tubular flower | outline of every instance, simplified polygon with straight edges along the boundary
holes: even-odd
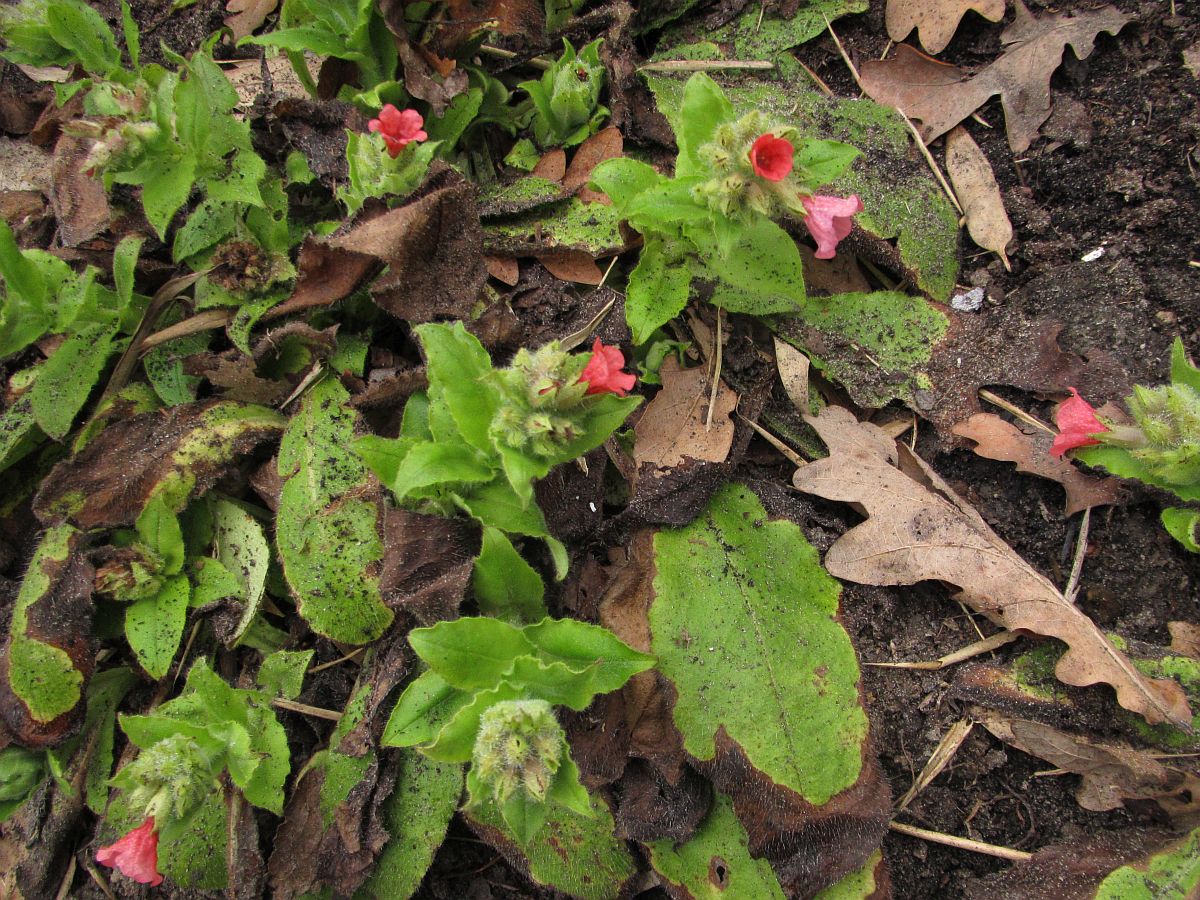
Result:
[[[782,181],[792,172],[794,148],[790,142],[782,138],[778,138],[770,133],[764,133],[755,140],[749,151],[749,159],[755,174],[769,181],[776,182]]]
[[[633,387],[636,379],[634,375],[621,372],[625,362],[619,347],[603,345],[599,337],[594,340],[592,356],[579,376],[579,381],[588,384],[586,395],[605,393],[613,393],[623,397]]]
[[[801,201],[807,214],[804,220],[806,226],[817,243],[816,259],[833,259],[836,253],[837,244],[849,234],[852,228],[852,216],[864,210],[864,206],[856,194],[847,198],[819,195],[803,197]]]
[[[425,141],[429,136],[423,129],[423,118],[416,110],[410,109],[400,110],[390,103],[381,108],[379,117],[368,122],[368,130],[382,134],[389,154],[394,159],[411,142]]]
[[[1052,455],[1060,457],[1068,450],[1102,443],[1090,435],[1110,431],[1098,418],[1092,406],[1080,396],[1075,387],[1069,387],[1070,392],[1073,396],[1060,404],[1056,411],[1055,420],[1060,432],[1054,440],[1050,449]]]
[[[155,830],[155,818],[151,816],[146,818],[142,825],[132,830],[112,844],[101,848],[96,855],[96,859],[100,864],[119,869],[126,876],[137,882],[154,886],[160,885],[164,878],[157,870],[157,852],[158,836]]]

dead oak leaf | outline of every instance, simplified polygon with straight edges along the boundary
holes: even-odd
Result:
[[[1120,483],[1116,478],[1099,479],[1086,475],[1066,460],[1050,455],[1049,449],[1053,436],[1042,431],[1035,435],[1026,434],[1010,423],[991,413],[978,413],[953,427],[952,432],[975,443],[974,451],[977,455],[996,460],[1016,463],[1017,470],[1055,481],[1063,485],[1066,491],[1065,515],[1069,516],[1088,507],[1114,504],[1119,497]]]
[[[965,503],[921,460],[870,423],[860,423],[845,409],[830,406],[817,417],[804,417],[826,444],[831,455],[797,470],[792,480],[798,489],[832,500],[860,505],[869,517],[844,535],[827,552],[824,565],[834,576],[863,584],[898,585],[936,579],[959,587],[958,598],[1005,628],[1058,638],[1069,646],[1056,666],[1055,676],[1064,683],[1081,687],[1105,682],[1115,689],[1118,703],[1154,724],[1168,721],[1190,732],[1192,715],[1180,685],[1171,679],[1145,678],[1090,619],[1064,598],[1061,592],[998,537],[975,510]]]
[[[707,427],[710,386],[706,366],[681,369],[677,360],[669,356],[660,370],[663,388],[648,405],[635,427],[634,461],[639,468],[645,463],[651,463],[659,469],[671,468],[682,463],[687,456],[699,461],[722,462],[727,458],[732,447],[735,428],[730,414],[737,405],[738,396],[722,382],[719,387],[711,427]]]
[[[1104,31],[1115,35],[1131,18],[1111,7],[1083,12],[1077,15],[1055,14],[1036,19],[1019,0],[1015,0],[1016,19],[1000,36],[1006,53],[972,78],[953,66],[946,66],[903,44],[892,59],[864,63],[860,72],[864,89],[876,102],[901,108],[908,116],[920,120],[922,138],[928,143],[971,115],[994,95],[1000,94],[1005,115],[1008,140],[1015,153],[1027,150],[1051,112],[1050,78],[1061,63],[1064,48],[1071,46],[1079,59],[1086,59],[1092,52],[1097,35]]]
[[[227,11],[235,14],[225,19],[225,25],[231,29],[235,43],[253,33],[278,6],[278,0],[228,0],[226,7]]]
[[[1014,234],[991,164],[964,127],[957,126],[947,134],[945,152],[946,168],[955,192],[962,206],[969,235],[979,247],[996,253],[1011,272],[1011,266],[1006,254],[1006,249]]]
[[[1084,809],[1099,812],[1120,808],[1125,800],[1153,799],[1173,816],[1195,812],[1200,801],[1200,778],[1188,772],[1165,765],[1149,753],[1124,746],[1094,742],[1082,736],[1067,733],[1034,721],[988,713],[979,722],[998,739],[1057,767],[1081,776],[1081,782],[1075,798]],[[1180,800],[1179,795],[1185,792],[1196,800]]]
[[[889,37],[897,43],[903,41],[913,29],[917,29],[921,43],[929,53],[939,53],[949,44],[963,16],[971,9],[990,21],[997,22],[1003,18],[1005,10],[1005,0],[888,0],[886,8],[885,21]]]

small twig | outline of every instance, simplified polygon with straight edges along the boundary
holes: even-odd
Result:
[[[604,306],[583,328],[563,338],[560,342],[560,349],[568,351],[585,342],[601,324],[614,307],[616,297],[612,297]],[[614,256],[602,276],[600,282],[596,285],[596,289],[603,287],[616,263],[618,258]]]
[[[366,648],[360,646],[359,648],[337,659],[312,667],[307,670],[307,674],[313,674],[339,665],[352,660],[362,654]]]
[[[1050,434],[1057,434],[1055,429],[1001,397],[986,389],[981,389],[977,392],[980,398],[1006,411],[1027,424]]]
[[[933,831],[893,821],[888,824],[890,829],[902,834],[955,848],[1015,861],[1025,861],[1031,859],[1033,854],[1022,851]]]
[[[484,44],[479,47],[479,51],[483,54],[506,60],[515,60],[519,58],[519,54],[502,48]],[[539,56],[531,58],[525,61],[525,64],[537,69],[544,71],[549,70],[554,65],[553,61]]]
[[[327,373],[322,361],[318,359],[292,392],[278,407],[281,411],[307,391]]]
[[[669,73],[703,71],[739,70],[768,70],[776,68],[773,62],[762,60],[666,60],[651,62],[638,67],[639,72],[664,72]]]
[[[144,353],[155,347],[175,339],[204,331],[223,327],[233,320],[237,311],[230,309],[211,309],[200,313],[148,336],[140,344],[140,352]]]
[[[54,900],[65,900],[70,894],[70,887],[75,875],[77,867],[77,860],[75,854],[71,854],[68,860],[67,870],[61,882]]]
[[[136,366],[137,362],[152,329],[161,315],[176,298],[210,270],[204,271],[170,279],[159,288],[152,297],[129,344],[119,359],[104,391],[104,396],[109,396],[121,390],[128,381]]]
[[[809,463],[801,457],[781,440],[756,422],[743,416],[739,413],[737,417],[747,424],[797,467],[805,466]]]
[[[974,723],[969,718],[962,718],[950,727],[934,750],[925,766],[907,791],[897,802],[895,808],[897,812],[904,810],[919,793],[941,774],[971,731]]]
[[[1074,557],[1070,574],[1063,595],[1067,602],[1073,605],[1079,590],[1079,582],[1087,546],[1091,507],[1085,507],[1082,512]]]
[[[706,431],[711,430],[713,417],[719,389],[722,364],[722,352],[723,338],[722,315],[723,311],[721,307],[717,307],[716,317],[714,363],[710,396],[706,419]]]
[[[973,616],[971,612],[962,600],[957,600],[958,604],[962,610],[965,616],[975,630],[980,640],[981,641],[986,640],[986,638]]]
[[[83,867],[88,874],[109,900],[117,900],[105,878],[91,862],[84,862]]]
[[[802,61],[797,59],[797,61],[807,74],[828,97],[833,97],[834,93],[827,83],[816,74],[817,73]]]
[[[966,215],[964,210],[925,142],[912,121],[901,107],[895,107],[906,123],[926,161],[946,195],[961,215]]]
[[[872,667],[909,669],[924,671],[936,671],[993,650],[1016,640],[1019,636],[1015,631],[1002,631],[932,661],[910,662],[867,662],[863,664]]]
[[[281,698],[277,698],[272,701],[273,705],[281,709],[335,722],[340,721],[342,713]]]
[[[858,71],[851,60],[842,43],[834,31],[831,23],[828,17],[822,12],[822,17],[826,23],[827,28],[838,50],[849,70],[857,86],[865,93],[865,88],[863,85]]]
[[[190,654],[191,649],[200,629],[202,621],[198,619],[194,624],[179,660],[176,666],[173,678],[171,679],[172,685],[176,683],[184,667],[186,661]]]

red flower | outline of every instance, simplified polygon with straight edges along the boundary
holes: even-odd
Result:
[[[429,136],[423,129],[423,118],[415,109],[398,110],[393,104],[387,104],[381,110],[378,118],[369,121],[368,127],[371,132],[377,132],[383,135],[389,155],[394,159],[408,143],[415,141],[425,141]]]
[[[805,224],[817,244],[816,259],[834,259],[838,242],[849,234],[852,228],[852,217],[855,213],[863,211],[864,206],[856,194],[846,198],[818,195],[801,198],[806,211]]]
[[[103,865],[119,869],[123,874],[135,881],[157,887],[163,880],[163,876],[157,871],[157,852],[158,836],[155,830],[155,822],[152,816],[146,818],[142,825],[132,830],[111,845],[100,848],[96,855],[96,860]]]
[[[1050,449],[1052,455],[1060,457],[1068,450],[1102,443],[1090,435],[1106,432],[1110,430],[1096,416],[1094,407],[1081,397],[1075,387],[1069,387],[1073,396],[1059,405],[1056,412],[1055,418],[1059,431]]]
[[[777,138],[772,134],[764,133],[755,140],[749,152],[749,158],[755,174],[769,181],[778,182],[787,177],[793,169],[793,145],[785,139]]]
[[[620,349],[615,346],[604,346],[598,336],[592,347],[593,354],[579,377],[579,381],[587,383],[586,395],[605,393],[614,393],[620,396],[625,396],[626,392],[633,387],[636,379],[634,375],[621,372],[625,362]]]

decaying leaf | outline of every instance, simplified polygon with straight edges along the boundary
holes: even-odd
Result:
[[[722,382],[718,390],[711,429],[706,428],[710,389],[706,366],[680,370],[677,359],[669,356],[660,369],[663,386],[659,394],[650,402],[635,428],[636,439],[633,454],[636,464],[650,463],[661,469],[675,467],[687,457],[702,461],[723,462],[731,450],[735,429],[730,414],[737,405],[739,397]]]
[[[1080,60],[1091,55],[1097,35],[1104,31],[1115,35],[1131,18],[1112,7],[1086,11],[1074,16],[1062,13],[1035,18],[1020,0],[1014,0],[1016,19],[1000,36],[1006,53],[973,77],[954,67],[937,62],[905,45],[898,45],[896,55],[886,60],[865,62],[860,71],[863,87],[875,101],[903,109],[910,117],[920,120],[923,139],[928,143],[960,123],[996,94],[1001,95],[1010,147],[1019,154],[1028,148],[1051,113],[1050,78],[1061,62],[1064,49],[1069,45]]]
[[[929,53],[939,53],[948,45],[958,27],[960,21],[967,11],[974,10],[989,21],[998,22],[1004,17],[1006,0],[928,0],[888,0],[885,15],[886,27],[890,38],[897,43],[902,42],[915,27],[921,43]]]
[[[1085,508],[1116,503],[1120,493],[1120,481],[1114,478],[1101,479],[1086,475],[1075,466],[1065,460],[1050,455],[1049,450],[1053,435],[1043,432],[1028,434],[998,416],[988,413],[977,413],[965,421],[953,426],[952,433],[975,442],[974,450],[978,455],[991,459],[1016,463],[1017,470],[1055,481],[1063,485],[1066,491],[1065,515],[1069,516]]]
[[[102,181],[85,173],[83,167],[91,145],[90,140],[64,132],[56,143],[52,165],[52,176],[50,194],[51,203],[58,221],[59,233],[64,246],[74,247],[93,238],[108,226],[110,211],[106,192]]]
[[[235,43],[254,32],[276,8],[279,0],[228,0],[226,10],[234,15],[225,19],[225,25],[230,28]]]
[[[608,127],[587,138],[576,150],[569,166],[560,179],[565,189],[574,191],[585,187],[594,168],[605,160],[622,156],[623,150],[623,136],[616,127]],[[594,192],[587,192],[588,196],[581,195],[582,199],[609,203],[608,196]]]
[[[1100,812],[1120,808],[1125,800],[1153,799],[1173,815],[1195,814],[1200,808],[1200,778],[1186,771],[1165,765],[1149,753],[1126,746],[1104,744],[1033,721],[988,713],[979,718],[981,724],[1002,741],[1083,778],[1075,798],[1084,809]]]
[[[946,137],[946,168],[956,194],[963,208],[968,231],[973,241],[980,247],[997,253],[1007,269],[1012,270],[1005,251],[1014,234],[993,170],[987,158],[964,128],[957,126]]]
[[[808,357],[790,344],[775,337],[774,344],[777,369],[785,391],[795,407],[802,412],[809,412],[809,373],[810,365]]]
[[[553,275],[560,280],[589,285],[599,285],[603,279],[603,274],[590,254],[580,250],[560,249],[546,251],[536,256],[539,262]]]
[[[1170,648],[1173,652],[1200,660],[1200,625],[1181,621],[1168,622],[1168,629],[1171,636]]]
[[[66,520],[83,529],[131,526],[151,496],[161,494],[174,511],[182,510],[190,496],[203,494],[236,459],[264,441],[278,438],[286,420],[273,410],[253,405],[211,400],[138,415],[110,424],[81,451],[58,465],[49,473],[34,500],[34,511],[45,525]]]
[[[1146,679],[1089,618],[1065,599],[1056,587],[1020,557],[922,461],[869,423],[858,423],[846,409],[829,407],[816,417],[805,417],[829,447],[830,456],[797,470],[793,478],[796,488],[832,500],[860,504],[870,517],[838,540],[828,551],[824,564],[833,575],[866,584],[892,585],[939,579],[959,587],[960,600],[1010,630],[1020,629],[1060,639],[1069,646],[1054,670],[1059,681],[1079,687],[1106,682],[1116,690],[1118,703],[1154,724],[1166,721],[1190,732],[1192,716],[1181,686],[1169,679]]]

